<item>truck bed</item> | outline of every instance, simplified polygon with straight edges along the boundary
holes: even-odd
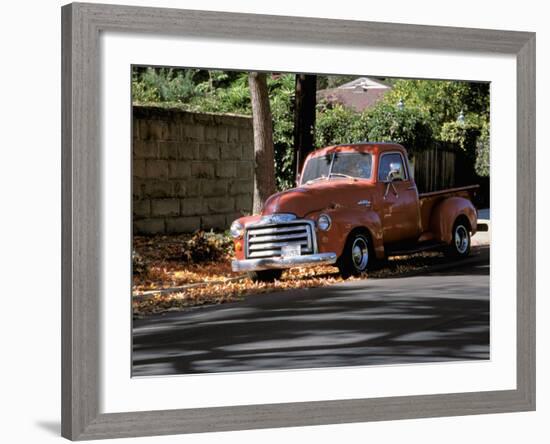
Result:
[[[456,196],[465,198],[472,201],[480,185],[470,185],[472,186],[467,186],[448,189],[438,191],[419,194],[420,215],[421,217],[422,231],[425,232],[429,230],[429,223],[432,210],[440,201],[447,198]]]

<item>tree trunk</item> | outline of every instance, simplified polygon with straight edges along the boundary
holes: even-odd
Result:
[[[295,155],[294,170],[296,181],[302,169],[303,163],[307,156],[314,148],[314,136],[316,112],[316,89],[317,75],[296,74],[295,95],[294,134]]]
[[[252,110],[253,116],[254,148],[255,161],[254,182],[253,213],[258,215],[261,211],[265,200],[276,191],[275,180],[274,155],[272,122],[266,77],[265,73],[250,72],[249,77],[249,84],[251,95]]]

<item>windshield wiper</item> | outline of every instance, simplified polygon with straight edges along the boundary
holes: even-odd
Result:
[[[306,184],[310,184],[317,181],[322,180],[326,180],[329,178],[326,176],[322,176],[315,178],[307,181]]]
[[[340,173],[330,173],[329,175],[329,179],[332,176],[345,177],[343,178],[357,179],[354,177],[346,174]]]

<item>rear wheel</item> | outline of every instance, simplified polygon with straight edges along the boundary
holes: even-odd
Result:
[[[371,258],[371,249],[368,236],[362,232],[351,233],[345,244],[344,250],[337,263],[341,276],[345,279],[351,276],[358,276],[367,271]]]
[[[451,257],[460,258],[468,256],[470,252],[471,243],[471,239],[470,232],[468,225],[463,219],[458,219],[455,223],[453,227],[451,244],[447,248],[447,255]]]
[[[268,270],[261,270],[248,272],[250,279],[254,282],[272,282],[280,279],[282,274],[283,270],[279,269],[272,269]]]

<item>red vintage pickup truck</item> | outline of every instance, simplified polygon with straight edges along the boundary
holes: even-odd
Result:
[[[410,170],[407,153],[402,145],[390,143],[363,143],[327,147],[313,152],[305,160],[298,187],[275,194],[266,200],[261,215],[244,216],[233,222],[230,229],[235,245],[235,259],[232,263],[233,272],[247,271],[253,280],[271,281],[280,277],[283,269],[324,264],[335,264],[344,278],[362,274],[384,257],[430,249],[444,249],[448,254],[461,257],[470,253],[470,238],[477,230],[477,212],[471,200],[478,186],[471,186],[419,194]]]

